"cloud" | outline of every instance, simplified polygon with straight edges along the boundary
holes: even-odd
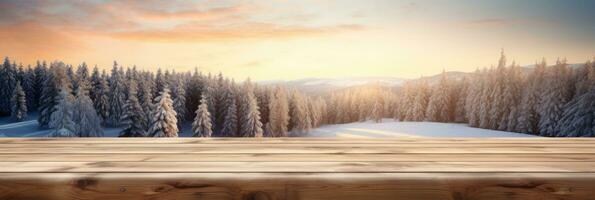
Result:
[[[292,25],[294,26],[287,26],[268,23],[250,23],[246,24],[225,26],[219,26],[203,24],[185,24],[169,30],[155,29],[150,30],[134,31],[119,32],[111,34],[111,37],[121,39],[147,41],[162,42],[196,42],[228,40],[257,39],[266,39],[289,38],[305,36],[333,34],[344,32],[361,30],[366,28],[360,25],[352,24],[329,26],[311,27]]]
[[[355,24],[336,24],[313,26],[298,25],[300,23],[286,24],[281,20],[256,20],[257,16],[271,13],[254,3],[209,4],[209,1],[200,3],[184,1],[138,1],[126,0],[102,2],[84,1],[34,1],[29,4],[22,1],[9,1],[0,1],[0,8],[8,11],[0,13],[0,28],[7,28],[22,25],[26,23],[33,24],[66,33],[88,34],[124,40],[163,42],[186,42],[266,38],[284,38],[317,35],[338,33],[348,31],[362,30],[363,26]],[[296,12],[294,16],[307,16]]]

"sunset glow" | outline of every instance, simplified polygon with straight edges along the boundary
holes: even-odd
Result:
[[[37,59],[60,60],[76,65],[83,62],[108,70],[115,59],[124,66],[136,65],[142,69],[154,70],[158,68],[180,71],[190,70],[196,67],[206,72],[219,73],[240,80],[250,77],[256,80],[295,79],[313,77],[389,76],[409,78],[436,74],[445,69],[449,71],[470,71],[496,64],[500,49],[504,48],[511,59],[522,65],[530,65],[543,57],[552,62],[559,57],[566,57],[569,63],[581,63],[592,58],[595,51],[595,18],[593,1],[468,1],[460,1],[446,5],[443,1],[337,0],[214,1],[57,1],[0,1],[0,55],[28,64],[33,64]]]

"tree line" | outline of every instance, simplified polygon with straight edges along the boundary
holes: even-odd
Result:
[[[288,89],[281,86],[260,86],[247,80],[240,84],[219,74],[215,76],[203,74],[197,70],[182,73],[159,70],[155,73],[128,67],[124,68],[115,62],[109,74],[105,69],[101,71],[95,66],[92,70],[84,63],[76,67],[57,61],[49,63],[39,61],[34,67],[18,65],[6,58],[0,69],[0,115],[9,115],[16,121],[21,121],[27,118],[27,113],[35,110],[39,112],[38,121],[40,128],[51,129],[50,137],[103,137],[103,127],[123,127],[119,137],[177,137],[181,126],[186,122],[191,122],[193,137],[280,137],[304,135],[313,128],[321,125],[324,115],[325,101],[307,96],[294,89]]]
[[[434,82],[426,78],[410,81],[396,88],[385,87],[377,85],[353,88],[329,95],[327,104],[329,108],[327,123],[347,123],[372,119],[379,122],[382,118],[393,118],[399,121],[417,121],[466,123],[474,127],[552,137],[566,137],[595,136],[595,66],[591,60],[580,66],[570,66],[563,58],[549,67],[544,59],[532,68],[524,68],[513,62],[507,66],[506,56],[502,53],[497,66],[482,69],[461,77],[449,77],[447,72],[443,72],[439,80]]]
[[[193,136],[200,137],[272,137],[303,136],[313,128],[326,124],[338,124],[369,120],[381,122],[383,118],[392,118],[399,121],[417,121],[466,123],[473,127],[555,137],[595,136],[595,66],[591,60],[580,66],[569,66],[565,60],[559,60],[553,65],[548,65],[544,59],[531,68],[524,68],[513,62],[509,66],[503,53],[497,66],[483,69],[461,76],[450,76],[444,71],[438,80],[423,78],[406,82],[400,86],[392,87],[376,84],[350,88],[315,97],[281,86],[260,86],[248,80],[238,83],[221,75],[202,74],[197,69],[192,72],[159,71],[155,73],[119,66],[115,61],[110,73],[95,67],[90,71],[85,62],[76,68],[58,61],[48,64],[39,61],[34,67],[18,65],[6,58],[0,69],[0,115],[11,115],[16,122],[25,119],[29,111],[39,110],[39,127],[53,129],[51,136],[86,137],[103,136],[103,127],[123,127],[120,137],[176,137],[183,123],[191,123]]]

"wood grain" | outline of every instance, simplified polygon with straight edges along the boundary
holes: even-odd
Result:
[[[595,139],[587,138],[452,138],[344,139],[322,138],[130,138],[0,138],[0,199],[232,199],[236,200],[253,199],[298,200],[309,199],[404,199],[453,200],[524,199],[555,200],[595,199]]]

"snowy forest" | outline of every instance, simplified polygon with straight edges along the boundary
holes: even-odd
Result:
[[[312,99],[295,90],[290,90],[280,87],[261,87],[246,79],[241,85],[221,75],[205,75],[197,71],[182,73],[159,70],[155,73],[137,70],[136,67],[124,68],[115,62],[110,73],[95,67],[91,69],[84,63],[75,68],[58,61],[50,63],[38,62],[35,67],[18,65],[6,58],[0,71],[0,95],[7,98],[0,98],[0,114],[9,115],[15,121],[20,121],[26,118],[28,111],[38,110],[38,120],[40,128],[52,129],[50,137],[103,137],[103,127],[123,127],[119,137],[177,137],[180,126],[186,122],[192,122],[192,132],[195,137],[275,137],[298,136],[305,134],[312,128],[320,125],[325,102],[320,99]]]
[[[111,71],[101,70],[96,66],[91,68],[84,63],[74,67],[61,62],[39,62],[34,66],[23,66],[6,58],[0,68],[0,116],[9,116],[15,122],[24,120],[29,112],[38,112],[38,123],[41,129],[51,129],[50,137],[101,137],[105,127],[122,127],[119,137],[178,137],[178,132],[184,124],[191,123],[193,137],[275,137],[306,136],[311,129],[327,124],[339,124],[370,120],[381,122],[383,118],[391,118],[397,121],[421,121],[455,123],[465,123],[474,127],[552,137],[566,137],[595,136],[595,66],[589,61],[578,67],[568,65],[565,60],[559,60],[553,65],[547,65],[545,59],[531,68],[521,67],[515,63],[507,64],[506,57],[502,53],[497,66],[483,69],[462,76],[450,77],[448,72],[443,72],[439,81],[434,81],[423,78],[408,81],[398,86],[389,86],[378,84],[355,87],[314,95],[280,85],[259,85],[248,80],[238,83],[221,75],[204,74],[197,70],[189,72],[139,70],[135,67],[123,67],[114,62]]]
[[[465,76],[449,77],[447,72],[443,72],[439,80],[433,82],[424,78],[406,82],[401,87],[389,88],[378,85],[353,88],[331,95],[327,103],[328,111],[323,122],[331,124],[352,122],[370,119],[377,121],[389,117],[399,121],[421,121],[455,123],[466,123],[472,127],[522,133],[550,137],[595,137],[595,66],[591,60],[582,65],[573,68],[567,64],[565,60],[559,60],[549,67],[544,59],[531,68],[524,68],[513,62],[508,66],[503,52],[497,66],[478,70]]]

